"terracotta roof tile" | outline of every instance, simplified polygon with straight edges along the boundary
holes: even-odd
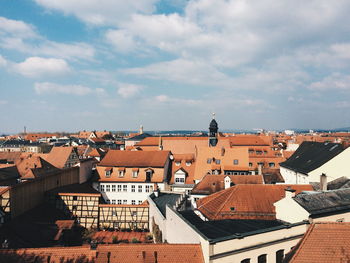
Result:
[[[311,263],[316,262],[320,263],[339,262],[348,262],[350,253],[350,223],[324,222],[326,223],[316,223],[310,226],[300,243],[299,243],[294,255],[289,262],[298,263]]]
[[[252,219],[271,220],[275,220],[275,214],[274,203],[285,196],[285,188],[290,187],[296,190],[296,195],[300,192],[313,190],[311,185],[274,185],[252,184],[239,184],[241,185],[236,185],[198,200],[197,205],[198,210],[210,220],[229,219]]]

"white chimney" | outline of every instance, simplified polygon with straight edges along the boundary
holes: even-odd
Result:
[[[285,198],[291,198],[295,196],[295,191],[297,190],[292,189],[289,185],[285,190]]]
[[[327,178],[326,174],[322,173],[320,177],[320,190],[323,191],[327,191]]]
[[[230,188],[231,184],[231,178],[228,176],[227,175],[224,179],[224,189],[226,189]]]
[[[263,165],[262,163],[258,163],[258,175],[262,175],[262,171]]]

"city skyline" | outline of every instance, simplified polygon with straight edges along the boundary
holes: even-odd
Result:
[[[331,2],[327,1],[290,1],[278,2],[267,0],[257,2],[249,1],[211,1],[205,0],[191,1],[149,0],[133,2],[115,1],[68,1],[33,0],[29,1],[1,1],[0,6],[0,99],[1,121],[0,132],[10,133],[22,131],[25,125],[29,131],[136,130],[141,124],[148,130],[206,130],[212,112],[216,112],[220,130],[250,130],[256,128],[278,130],[294,128],[305,129],[332,129],[350,126],[342,117],[350,113],[350,76],[348,71],[350,64],[350,22],[347,15],[350,11],[350,3],[346,1]]]

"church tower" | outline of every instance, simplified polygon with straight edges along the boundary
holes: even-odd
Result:
[[[209,147],[215,147],[217,145],[218,139],[218,125],[215,119],[215,113],[213,113],[213,117],[210,123],[209,128]]]

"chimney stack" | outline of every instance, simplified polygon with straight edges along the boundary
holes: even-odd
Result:
[[[158,263],[158,257],[157,259],[158,254],[157,256],[157,251],[154,251],[154,257],[155,261],[153,262]]]
[[[320,190],[323,191],[327,191],[327,178],[326,174],[322,173],[322,175],[320,177]]]
[[[258,163],[258,175],[262,175],[262,171],[263,165],[262,163]]]
[[[285,190],[285,197],[287,198],[291,198],[295,196],[295,191],[297,190],[292,189],[289,185]]]
[[[228,176],[227,175],[224,179],[224,189],[227,189],[231,187],[231,178]]]

